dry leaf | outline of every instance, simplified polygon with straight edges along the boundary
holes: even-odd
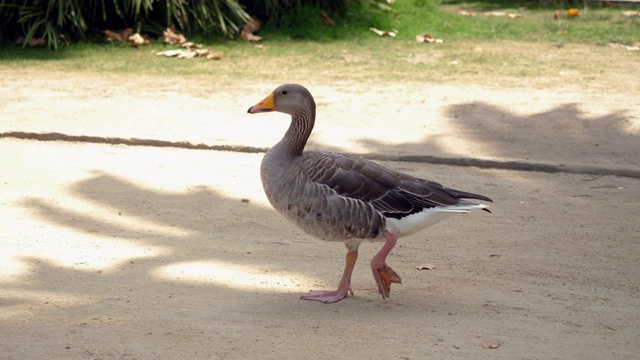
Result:
[[[211,60],[220,60],[224,57],[220,54],[207,54],[206,57],[206,59]]]
[[[176,50],[169,50],[161,52],[157,52],[156,55],[159,56],[175,57],[176,56],[183,52],[185,50],[178,49]]]
[[[261,41],[262,39],[262,37],[249,32],[247,32],[244,30],[242,30],[241,33],[241,38],[248,41]]]
[[[120,34],[121,38],[126,40],[131,34],[132,34],[133,30],[132,28],[125,28]]]
[[[507,17],[512,18],[522,18],[522,15],[521,14],[513,13],[509,13],[508,12]]]
[[[192,42],[183,42],[185,43],[181,43],[180,46],[187,49],[198,49],[203,47],[201,46],[203,45]]]
[[[177,56],[178,59],[191,59],[195,57],[197,55],[195,51],[185,50],[187,51],[183,50]]]
[[[29,46],[34,47],[41,46],[45,45],[46,42],[44,38],[32,38],[28,43]]]
[[[445,41],[444,40],[436,38],[429,34],[425,34],[416,35],[416,41],[420,43],[442,43]]]
[[[240,33],[241,38],[248,41],[258,41],[262,40],[262,37],[254,34],[256,32],[260,29],[261,25],[260,21],[256,17],[251,17],[250,19],[244,26]]]
[[[566,16],[568,17],[566,18],[574,18],[579,16],[579,10],[574,8],[570,8],[567,12]]]
[[[121,42],[123,39],[121,35],[120,34],[110,30],[105,30],[102,32],[106,35],[105,36],[106,41],[113,42]]]
[[[321,11],[321,15],[323,22],[323,24],[327,26],[335,26],[336,24],[336,22],[326,14],[327,13],[323,11],[322,13]]]
[[[195,52],[197,57],[204,57],[210,54],[210,50],[208,49],[194,49],[196,50],[191,50]]]
[[[186,42],[187,41],[185,37],[181,34],[176,33],[176,29],[173,26],[168,28],[163,32],[163,39],[165,43],[172,44],[181,44]]]
[[[634,11],[624,11],[621,13],[625,16],[632,17],[640,17],[640,12]]]
[[[485,349],[498,349],[500,345],[500,343],[498,342],[486,342],[482,344],[482,347]]]
[[[395,37],[397,32],[398,31],[386,31],[380,30],[372,27],[368,29],[380,36],[386,36]]]
[[[127,37],[127,42],[135,46],[144,45],[149,45],[150,41],[142,36],[138,33],[133,34]]]
[[[640,51],[640,47],[637,42],[631,45],[627,45],[613,42],[611,43],[609,43],[608,46],[614,48],[623,48],[629,51]]]
[[[243,30],[246,32],[250,33],[254,33],[258,31],[260,29],[261,25],[260,21],[256,18],[255,17],[251,17],[249,21],[244,25]]]
[[[106,40],[110,42],[117,42],[128,41],[128,37],[130,36],[132,32],[132,28],[126,28],[126,29],[119,33],[114,31],[108,30],[104,30],[103,32],[105,35]]]
[[[475,12],[470,12],[465,10],[461,10],[457,13],[460,15],[464,16],[468,16],[472,17],[477,15],[476,14]]]
[[[493,11],[489,11],[491,12],[485,12],[484,15],[487,16],[491,16],[502,17],[507,15],[507,13],[503,12]]]
[[[417,266],[415,267],[419,270],[431,270],[435,269],[435,265],[431,263],[426,263]]]

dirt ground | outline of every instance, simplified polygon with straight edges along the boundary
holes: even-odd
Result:
[[[230,83],[226,86],[104,74],[61,74],[42,71],[0,73],[0,358],[5,359],[427,359],[639,359],[640,350],[640,178],[630,176],[640,171],[640,97],[614,92],[603,94],[584,88],[512,89],[424,84],[307,84],[318,100],[318,123],[310,147],[391,157],[421,155],[587,166],[598,173],[547,173],[439,165],[402,161],[384,161],[389,167],[493,198],[492,212],[455,217],[399,242],[388,261],[403,279],[385,302],[378,294],[367,263],[381,245],[365,242],[353,278],[354,297],[330,305],[298,299],[310,289],[335,288],[344,266],[345,247],[307,237],[270,208],[260,186],[258,169],[263,154],[68,142],[44,142],[7,136],[10,132],[68,134],[266,147],[278,141],[288,121],[280,114],[247,115],[245,110],[266,95],[278,83]],[[628,177],[607,175],[611,169],[628,171]],[[436,265],[433,270],[417,270],[424,262]]]

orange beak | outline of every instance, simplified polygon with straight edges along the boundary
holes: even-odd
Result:
[[[248,109],[248,113],[252,113],[253,114],[263,112],[275,111],[274,96],[272,92],[271,94],[261,101]]]

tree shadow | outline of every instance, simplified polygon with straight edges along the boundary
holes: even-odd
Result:
[[[285,295],[292,291],[304,291],[310,281],[306,276],[291,269],[280,268],[269,260],[293,241],[303,244],[307,242],[290,232],[283,233],[284,220],[271,210],[244,200],[226,197],[208,187],[200,186],[190,188],[183,192],[166,192],[147,188],[126,179],[103,172],[96,172],[89,178],[67,186],[68,199],[52,199],[36,197],[24,198],[19,205],[32,215],[47,235],[33,241],[33,255],[24,255],[17,260],[27,265],[28,271],[18,275],[21,281],[12,281],[2,286],[15,293],[25,292],[25,296],[13,297],[9,294],[0,301],[2,307],[14,307],[31,303],[41,296],[54,298],[51,302],[64,302],[64,298],[75,299],[87,298],[97,300],[127,297],[142,299],[147,296],[159,297],[197,287],[207,296],[213,296],[224,288],[228,296],[240,296],[245,293],[263,294],[267,292],[279,292]]]
[[[631,120],[623,113],[611,113],[599,116],[589,116],[580,110],[576,104],[565,104],[546,111],[524,116],[491,104],[474,102],[449,106],[446,110],[447,117],[457,129],[456,133],[468,140],[480,145],[484,156],[550,163],[562,162],[569,163],[591,163],[639,166],[637,155],[640,151],[640,141],[638,141],[638,131],[633,129]]]
[[[563,104],[551,109],[532,114],[519,114],[507,108],[484,102],[472,102],[449,105],[443,110],[447,126],[451,127],[445,135],[437,134],[426,135],[419,141],[396,143],[382,142],[378,138],[364,137],[357,139],[357,144],[365,148],[371,158],[378,159],[393,159],[414,160],[439,162],[439,158],[468,158],[493,161],[516,162],[557,165],[580,164],[637,168],[640,164],[637,156],[640,152],[640,127],[627,112],[612,112],[603,115],[584,112],[574,103]],[[312,143],[312,148],[333,151],[349,151],[346,149],[322,143]]]

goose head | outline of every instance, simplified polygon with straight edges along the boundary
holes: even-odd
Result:
[[[315,103],[311,94],[305,87],[297,84],[285,84],[278,87],[264,99],[248,109],[248,113],[253,113],[270,112],[275,111],[285,113],[293,116],[307,113],[315,112]]]

